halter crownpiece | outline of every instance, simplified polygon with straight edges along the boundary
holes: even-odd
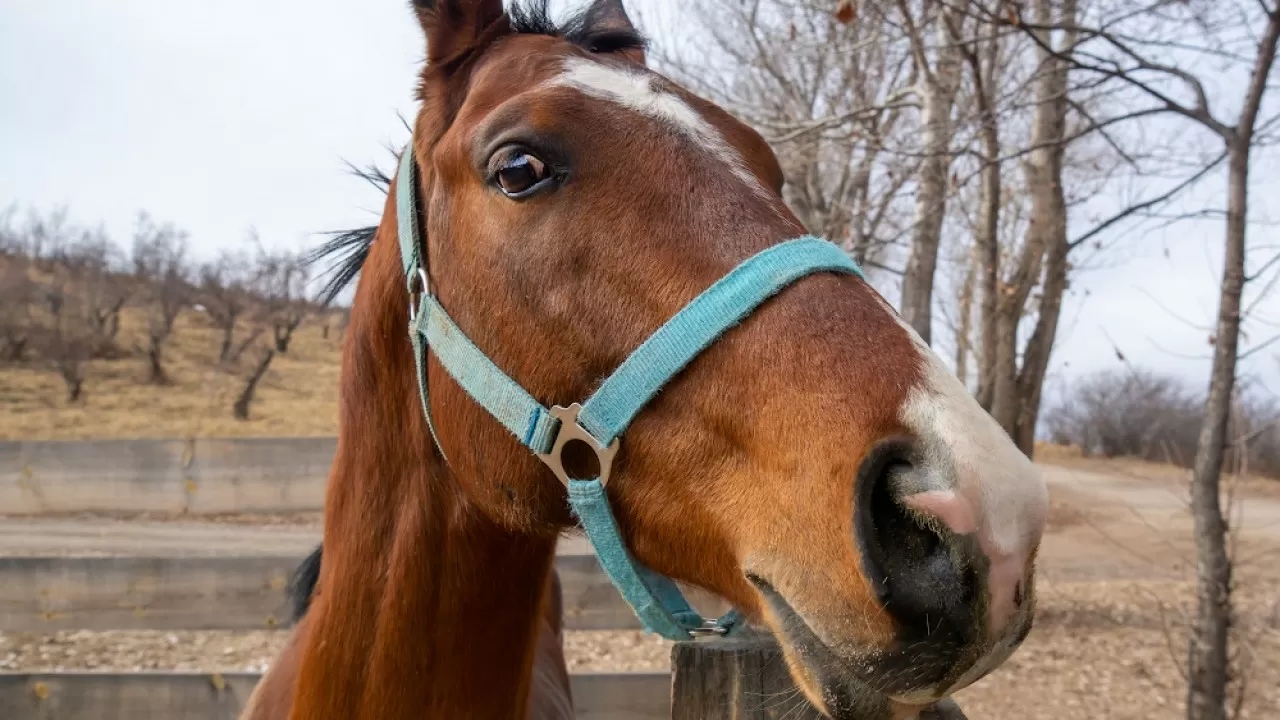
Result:
[[[641,344],[584,403],[548,409],[500,369],[457,326],[431,292],[421,253],[412,140],[403,152],[396,183],[398,235],[410,304],[410,337],[413,348],[421,401],[429,430],[440,447],[431,418],[427,388],[427,352],[432,352],[451,377],[475,400],[548,466],[567,489],[569,504],[595,550],[601,566],[647,630],[672,640],[688,640],[698,636],[729,634],[741,621],[735,610],[716,620],[705,620],[690,605],[674,582],[638,563],[625,546],[607,498],[606,487],[622,433],[661,388],[726,331],[744,319],[766,300],[808,274],[830,272],[863,276],[857,265],[834,244],[808,235],[766,249],[749,258],[694,299]],[[561,450],[576,439],[594,450],[600,467],[600,477],[586,480],[571,478],[562,465]]]

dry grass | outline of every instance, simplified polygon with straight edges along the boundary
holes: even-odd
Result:
[[[337,331],[323,339],[323,321],[316,318],[298,328],[288,353],[277,355],[258,389],[249,421],[238,421],[232,417],[232,405],[245,385],[238,372],[255,362],[254,347],[246,351],[239,370],[216,367],[220,335],[199,312],[187,310],[179,317],[165,360],[172,383],[164,387],[145,384],[145,358],[138,354],[118,360],[95,360],[90,363],[85,384],[86,399],[76,404],[66,403],[64,385],[55,370],[33,366],[0,368],[0,440],[47,440],[253,436],[322,436],[336,434],[340,344]],[[145,318],[140,311],[125,310],[118,344],[127,351],[144,341]]]

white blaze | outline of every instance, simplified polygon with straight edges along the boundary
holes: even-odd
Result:
[[[657,77],[651,74],[593,61],[585,58],[572,57],[565,60],[562,73],[549,82],[550,86],[571,87],[593,97],[604,99],[659,122],[674,131],[688,138],[730,169],[736,177],[756,192],[763,194],[764,190],[758,179],[747,167],[742,155],[724,139],[722,135],[693,108],[678,95],[656,88]]]

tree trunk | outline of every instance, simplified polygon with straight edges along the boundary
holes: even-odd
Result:
[[[1235,385],[1241,317],[1241,301],[1246,278],[1246,244],[1250,155],[1257,119],[1280,41],[1280,8],[1269,11],[1267,28],[1260,43],[1237,127],[1225,138],[1228,154],[1228,198],[1224,263],[1213,363],[1192,478],[1191,499],[1197,550],[1197,609],[1188,646],[1188,680],[1187,713],[1188,720],[1226,720],[1226,687],[1229,675],[1228,645],[1231,620],[1231,585],[1232,567],[1226,546],[1227,523],[1220,506],[1220,483]]]
[[[1034,455],[1035,434],[1041,403],[1043,386],[1056,337],[1056,331],[1067,284],[1069,243],[1067,236],[1066,206],[1061,182],[1057,182],[1055,203],[1061,222],[1053,228],[1054,237],[1046,254],[1043,288],[1037,322],[1024,351],[1022,368],[1018,375],[1017,388],[1018,401],[1013,437],[1017,446],[1030,458]]]
[[[1035,106],[1031,141],[1033,148],[1025,168],[1031,195],[1031,209],[1027,234],[1018,262],[1006,285],[997,289],[997,353],[992,373],[991,414],[1028,455],[1033,450],[1035,422],[1044,374],[1054,338],[1065,284],[1067,242],[1065,196],[1062,183],[1068,87],[1068,64],[1038,45],[1039,75],[1035,84]],[[1017,369],[1017,330],[1026,310],[1031,291],[1040,281],[1042,269],[1045,273],[1038,324],[1033,337],[1037,345],[1028,344],[1022,374]],[[1033,12],[1039,26],[1074,26],[1076,12],[1076,0],[1063,0],[1055,20],[1052,0],[1037,0]],[[1061,46],[1069,52],[1075,42],[1075,32],[1064,32]],[[1038,31],[1046,45],[1053,39],[1047,32]],[[1027,403],[1034,396],[1034,408]]]
[[[163,366],[163,340],[153,337],[147,352],[149,364],[149,373],[148,380],[149,384],[162,385],[168,384],[169,380]]]
[[[1226,720],[1226,686],[1228,678],[1228,638],[1231,616],[1231,566],[1226,549],[1227,523],[1220,506],[1220,480],[1236,373],[1242,295],[1244,283],[1249,145],[1238,142],[1230,149],[1228,215],[1227,219],[1225,257],[1213,364],[1192,478],[1191,500],[1197,549],[1197,610],[1189,643],[1187,717],[1191,720]]]
[[[7,359],[12,362],[20,362],[23,358],[27,346],[29,341],[29,337],[10,337],[8,341],[7,352]]]
[[[958,318],[956,334],[956,349],[955,372],[960,381],[967,386],[968,380],[968,359],[971,353],[972,312],[977,260],[975,254],[971,253],[958,301]]]
[[[975,240],[976,258],[980,275],[979,287],[981,300],[979,311],[980,333],[978,356],[978,380],[976,396],[980,405],[987,410],[991,409],[998,330],[997,315],[1000,265],[999,226],[1002,201],[1002,168],[1000,161],[999,119],[995,106],[995,95],[999,76],[996,65],[999,61],[1000,37],[999,24],[989,23],[986,45],[982,57],[972,50],[968,56],[975,85],[974,93],[979,106],[981,123],[980,132],[983,156],[982,161],[980,207]]]
[[[993,396],[998,333],[999,249],[999,222],[1001,185],[1000,168],[993,160],[999,153],[998,138],[991,140],[984,131],[984,141],[987,165],[983,170],[981,213],[976,240],[981,277],[980,282],[980,314],[981,332],[978,356],[978,375],[977,400],[982,407],[990,412]],[[990,147],[991,142],[995,142],[995,148]]]
[[[939,20],[936,25],[939,37],[936,68],[928,68],[923,48],[913,49],[922,79],[922,108],[921,113],[922,155],[916,188],[914,230],[903,280],[901,310],[904,321],[916,330],[925,343],[931,344],[932,299],[937,259],[946,208],[950,167],[952,163],[950,148],[952,129],[951,117],[959,75],[959,64],[955,54],[956,50],[943,21]]]
[[[1018,405],[1017,391],[1017,331],[1023,309],[1020,298],[1009,298],[1010,294],[1018,294],[1016,289],[1009,288],[1007,293],[997,303],[995,350],[989,368],[991,387],[991,401],[989,411],[993,418],[1012,436],[1015,430]]]
[[[289,345],[291,341],[292,329],[283,329],[277,326],[274,332],[274,342],[276,351],[283,354],[288,352]]]
[[[254,397],[258,383],[265,374],[275,354],[274,350],[269,349],[264,352],[262,359],[249,378],[243,391],[233,407],[234,417],[240,420],[248,420],[250,407]]]
[[[949,137],[949,115],[951,106],[939,88],[928,88],[924,93],[923,124],[923,159],[919,170],[915,204],[914,232],[903,280],[901,310],[904,320],[915,329],[926,343],[931,343],[932,297],[935,273],[946,203],[948,167],[950,159],[946,154]]]
[[[292,336],[301,323],[302,319],[301,316],[287,318],[273,326],[273,332],[275,348],[278,353],[284,354],[288,352],[292,338]]]
[[[79,402],[83,397],[83,378],[80,373],[80,367],[64,366],[59,370],[67,390],[67,402],[73,404]]]
[[[223,332],[219,355],[219,362],[223,362],[227,361],[231,353],[235,323],[234,318],[224,324],[222,328]]]

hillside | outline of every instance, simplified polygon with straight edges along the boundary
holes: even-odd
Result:
[[[0,366],[0,440],[44,440],[235,436],[314,436],[336,434],[340,341],[336,320],[329,339],[323,338],[324,319],[314,316],[297,329],[288,352],[276,356],[260,384],[247,422],[234,419],[231,407],[245,384],[241,374],[254,362],[249,351],[236,369],[216,365],[220,335],[203,313],[188,309],[179,316],[165,358],[171,384],[163,386],[145,384],[147,362],[142,353],[132,352],[121,358],[89,360],[82,402],[67,403],[66,390],[56,370],[40,362]],[[144,342],[146,320],[141,310],[125,308],[116,344],[127,351]]]

